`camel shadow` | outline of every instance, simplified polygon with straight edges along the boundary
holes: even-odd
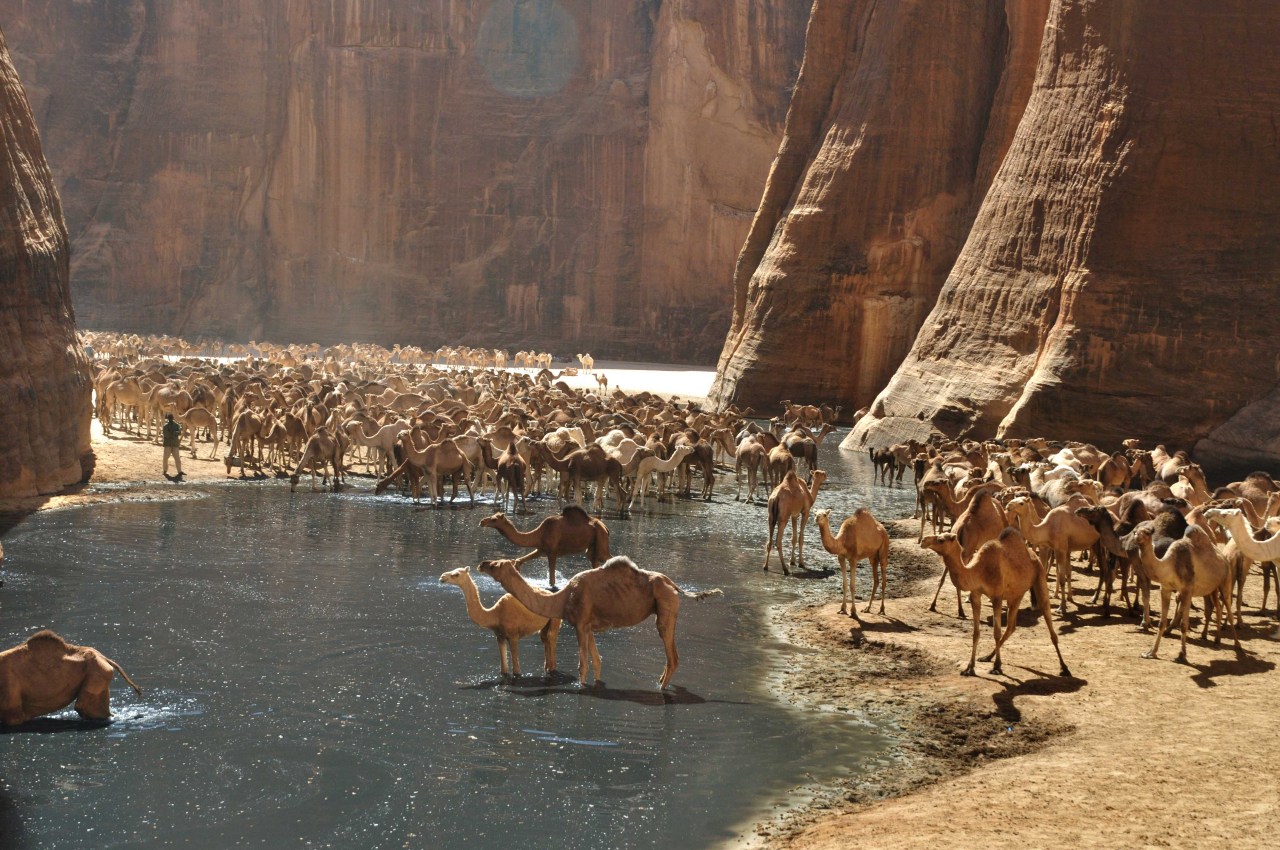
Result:
[[[670,705],[702,705],[710,703],[735,704],[745,704],[749,703],[721,700],[709,700],[680,686],[670,686],[664,690],[650,690],[609,688],[602,680],[584,687],[578,686],[576,677],[557,671],[543,677],[526,676],[508,679],[493,679],[469,685],[460,686],[462,690],[490,690],[501,688],[516,696],[538,698],[556,695],[564,695],[627,702],[642,706],[655,707]]]
[[[919,627],[913,626],[899,619],[882,615],[876,615],[885,619],[878,622],[870,622],[863,619],[861,631],[866,632],[907,633],[919,631]]]
[[[833,569],[825,569],[815,570],[802,566],[792,568],[790,573],[784,576],[788,578],[803,580],[817,580],[829,578],[836,573]]]
[[[15,800],[6,789],[0,789],[0,847],[9,848],[13,850],[24,850],[34,845],[24,826],[22,818]]]
[[[1215,679],[1225,676],[1242,676],[1268,672],[1276,669],[1276,664],[1256,657],[1245,652],[1241,652],[1233,659],[1216,659],[1207,664],[1188,664],[1198,671],[1191,679],[1200,687],[1206,689],[1217,686]]]
[[[92,720],[77,718],[62,718],[44,717],[34,719],[19,726],[7,727],[0,727],[0,735],[23,734],[54,734],[68,732],[86,732],[100,730],[112,726],[113,720]]]
[[[1021,712],[1014,703],[1017,698],[1025,696],[1046,696],[1062,693],[1075,693],[1088,684],[1087,680],[1072,676],[1063,676],[1050,674],[1030,668],[1017,667],[1033,674],[1038,678],[1019,680],[1005,673],[1005,678],[1013,680],[1009,682],[1002,682],[1003,689],[992,696],[998,715],[1009,722],[1019,722],[1022,718]]]

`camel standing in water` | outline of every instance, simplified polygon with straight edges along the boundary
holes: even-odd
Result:
[[[620,556],[609,559],[603,566],[578,573],[559,591],[552,593],[535,588],[519,573],[516,562],[511,560],[484,561],[478,569],[496,580],[523,605],[535,614],[552,619],[561,619],[574,626],[578,639],[580,684],[585,685],[589,666],[593,665],[596,683],[601,681],[601,659],[596,643],[595,632],[633,626],[656,614],[658,631],[666,651],[666,664],[658,684],[661,689],[667,686],[678,666],[679,658],[675,643],[675,630],[681,594],[698,599],[720,594],[719,590],[694,593],[682,590],[665,574],[640,569],[628,558]]]
[[[440,575],[439,581],[444,584],[452,584],[462,589],[468,614],[476,625],[493,631],[497,640],[502,676],[508,676],[508,650],[510,655],[511,669],[515,676],[521,675],[517,641],[534,633],[539,634],[544,646],[544,669],[548,674],[556,670],[556,647],[561,623],[559,619],[551,620],[533,613],[510,594],[504,594],[493,607],[485,608],[467,566]]]
[[[768,521],[769,533],[766,545],[766,557],[763,569],[768,572],[770,555],[774,542],[776,529],[777,549],[785,576],[789,574],[788,563],[783,556],[782,539],[787,522],[791,521],[792,535],[791,565],[797,564],[797,547],[799,551],[799,566],[804,569],[804,533],[809,514],[819,489],[826,479],[826,473],[821,470],[813,470],[808,489],[803,486],[793,470],[787,473],[770,495],[768,503],[769,517]]]
[[[535,528],[525,533],[516,529],[507,516],[500,512],[480,520],[481,527],[494,528],[511,542],[519,546],[531,548],[535,550],[515,560],[518,566],[543,554],[547,557],[549,565],[549,587],[556,590],[556,560],[559,555],[586,553],[592,566],[597,567],[610,558],[608,530],[603,521],[592,517],[577,504],[564,507],[560,516],[547,517]]]

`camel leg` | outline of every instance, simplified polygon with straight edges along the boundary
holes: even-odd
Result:
[[[1145,654],[1142,657],[1150,659],[1154,659],[1158,657],[1158,648],[1166,627],[1166,618],[1171,590],[1165,585],[1161,585],[1161,606],[1160,621],[1157,628],[1157,635],[1154,646]]]
[[[838,562],[841,573],[842,591],[842,602],[840,610],[840,614],[847,614],[858,620],[856,610],[856,599],[851,591],[853,580],[850,574],[852,569],[846,557],[838,554]],[[852,614],[848,614],[850,609],[854,610]]]
[[[945,566],[939,579],[938,585],[932,602],[928,610],[936,613],[936,605],[942,588],[948,576]]]
[[[1058,636],[1053,625],[1046,581],[1037,585],[1041,589],[1039,611],[1043,618],[1051,640],[1060,663],[1060,675],[1066,677],[1071,675],[1060,650]],[[1010,619],[1009,628],[1005,635],[1005,641],[1011,635],[1014,629],[1017,612],[1017,606],[1010,609]]]
[[[1059,599],[1059,615],[1065,617],[1070,589],[1070,551],[1064,552],[1055,552],[1054,556],[1056,561],[1056,588]]]
[[[675,629],[676,621],[675,614],[663,611],[659,613],[657,624],[657,630],[664,645],[666,656],[666,664],[659,682],[659,689],[666,689],[678,666],[679,657],[675,642]]]
[[[1192,598],[1189,593],[1179,593],[1177,613],[1175,615],[1178,619],[1181,629],[1181,635],[1180,652],[1174,662],[1187,664],[1186,645],[1188,635],[1189,617]],[[1205,614],[1206,619],[1211,615],[1207,610]]]
[[[808,510],[806,510],[801,513],[799,524],[799,566],[803,569],[807,568],[805,563],[804,550],[804,545],[805,531],[807,526]]]
[[[560,620],[550,620],[540,631],[540,635],[544,648],[544,671],[549,674],[554,672],[557,668],[557,648]]]
[[[576,628],[579,652],[579,664],[580,686],[585,687],[589,663],[589,644],[592,638],[592,634],[590,630],[579,627]]]
[[[518,648],[518,638],[508,640],[508,645],[511,658],[512,671],[515,677],[519,677],[521,673]]]
[[[774,542],[774,536],[775,526],[771,519],[769,526],[769,532],[765,552],[766,556],[763,568],[764,571],[768,571],[769,567],[769,561]],[[783,564],[785,568],[785,560]]]
[[[552,591],[557,590],[556,581],[556,571],[555,567],[556,561],[556,553],[552,551],[547,552],[549,575],[549,587]]]
[[[505,677],[509,675],[507,652],[507,640],[501,636],[497,636],[496,640],[499,654],[501,675]]]
[[[981,594],[974,590],[971,594],[971,604],[973,619],[973,630],[971,656],[968,666],[961,672],[962,676],[975,676],[976,653],[979,640],[980,626]]]
[[[874,600],[876,579],[877,571],[879,578],[880,600],[880,605],[878,613],[882,615],[885,613],[885,597],[887,590],[887,558],[882,554],[877,556],[874,562],[868,559],[872,567],[873,577],[873,583],[872,600]],[[871,602],[869,600],[867,611],[870,612]]]
[[[602,680],[602,659],[599,652],[594,632],[589,632],[589,650],[594,670],[594,680],[596,684],[600,684]]]
[[[994,647],[991,653],[979,659],[985,663],[994,660],[994,664],[990,672],[997,675],[1002,673],[1000,654],[1000,648],[1002,644],[1012,632],[1015,627],[1016,616],[1011,616],[1008,631],[1002,629],[1002,617],[1004,610],[1004,599],[993,597],[991,600],[993,608],[992,617],[992,622],[994,641]]]

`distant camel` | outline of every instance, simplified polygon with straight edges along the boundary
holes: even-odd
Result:
[[[763,569],[768,572],[770,553],[773,547],[776,529],[777,549],[785,576],[789,574],[788,564],[783,555],[782,539],[787,522],[791,522],[792,540],[791,565],[797,564],[797,548],[799,552],[799,566],[804,569],[804,536],[809,514],[819,489],[826,479],[826,473],[821,470],[814,470],[811,477],[809,487],[805,488],[792,469],[774,489],[768,500],[768,539],[766,545],[766,557]]]
[[[889,537],[883,525],[875,519],[868,510],[860,508],[842,522],[837,534],[833,536],[830,529],[829,510],[818,510],[815,515],[824,548],[838,558],[841,570],[842,595],[841,614],[847,614],[857,620],[855,579],[858,561],[866,557],[871,572],[872,588],[865,612],[870,612],[878,587],[881,595],[880,615],[884,613],[887,562],[889,551]]]

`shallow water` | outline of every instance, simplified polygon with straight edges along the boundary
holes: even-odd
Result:
[[[764,680],[798,650],[777,644],[764,625],[763,608],[791,598],[805,579],[761,573],[765,509],[734,503],[732,481],[722,478],[714,503],[666,503],[624,520],[606,512],[613,549],[691,589],[724,588],[724,598],[682,602],[677,632],[682,663],[666,695],[655,690],[664,657],[652,623],[599,636],[606,686],[583,689],[567,677],[545,680],[537,637],[522,641],[522,679],[501,682],[494,638],[468,620],[460,590],[437,581],[443,571],[520,551],[477,523],[492,507],[419,510],[400,496],[373,497],[366,479],[341,494],[290,492],[284,482],[237,483],[200,489],[201,499],[168,503],[123,503],[47,512],[32,517],[7,535],[2,640],[12,646],[40,627],[52,627],[72,642],[94,645],[120,663],[146,691],[139,699],[116,678],[111,725],[89,727],[69,711],[0,737],[5,756],[0,802],[0,848],[301,847],[705,847],[727,838],[798,785],[874,768],[885,743],[876,730],[850,714],[796,711],[773,699]],[[831,477],[818,502],[838,520],[860,504],[887,518],[910,512],[912,487],[871,488],[866,457],[826,448],[822,460]],[[560,638],[560,670],[576,673],[576,640],[567,626]],[[807,551],[812,566],[833,567],[811,525]],[[502,594],[495,582],[475,574],[486,605]],[[553,501],[539,500],[523,528],[555,509]],[[571,574],[587,565],[576,556],[559,562]],[[526,574],[545,583],[545,562],[536,562]],[[820,579],[837,596],[839,576]]]

